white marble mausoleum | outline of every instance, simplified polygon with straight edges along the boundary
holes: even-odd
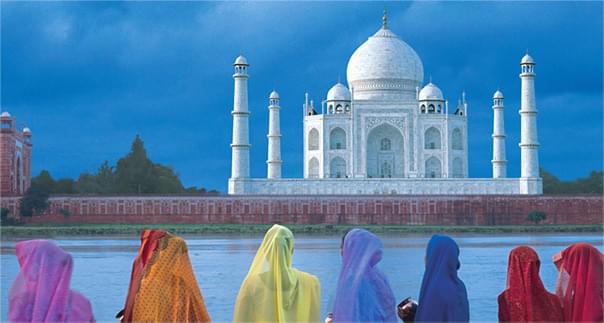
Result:
[[[382,27],[355,50],[347,64],[347,85],[337,82],[327,93],[326,99],[318,106],[305,94],[304,111],[304,177],[287,179],[281,177],[280,95],[274,90],[269,96],[269,113],[267,178],[250,178],[249,114],[247,93],[248,61],[242,54],[235,60],[232,157],[232,172],[228,184],[228,193],[234,195],[259,194],[542,194],[542,182],[539,176],[538,148],[534,80],[534,60],[527,53],[520,62],[521,96],[520,112],[521,120],[521,178],[506,178],[506,166],[504,116],[504,96],[498,89],[493,96],[493,174],[492,178],[468,178],[468,105],[463,92],[455,105],[451,105],[433,80],[424,83],[424,69],[421,59],[413,49],[388,28],[387,17],[384,13]]]

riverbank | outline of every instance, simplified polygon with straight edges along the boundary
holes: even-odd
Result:
[[[71,224],[67,225],[36,225],[4,226],[0,227],[2,239],[24,237],[85,236],[138,235],[142,229],[157,229],[166,230],[178,234],[247,234],[264,233],[271,225],[208,224],[80,224]],[[479,233],[483,234],[494,233],[579,233],[583,232],[600,233],[604,232],[604,226],[600,225],[520,225],[498,226],[434,226],[412,225],[287,225],[294,233],[317,234],[340,234],[352,228],[364,228],[376,233],[386,234],[417,233],[421,234],[430,233]]]

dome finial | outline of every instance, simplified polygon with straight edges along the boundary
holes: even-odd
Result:
[[[383,18],[383,29],[388,29],[388,22],[387,9],[386,5],[384,5]]]
[[[429,83],[432,83],[432,76],[430,73],[429,78]]]

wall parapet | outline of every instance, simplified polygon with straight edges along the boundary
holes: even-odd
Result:
[[[32,223],[60,223],[64,222],[85,223],[190,223],[206,224],[221,223],[244,224],[272,223],[295,224],[386,224],[409,225],[511,225],[528,224],[527,215],[533,211],[544,211],[547,215],[546,224],[603,224],[604,197],[600,196],[497,195],[279,195],[255,195],[202,197],[184,196],[54,196],[49,199],[50,206],[44,215],[25,220]],[[10,210],[11,214],[18,214],[19,197],[2,197],[0,205]]]

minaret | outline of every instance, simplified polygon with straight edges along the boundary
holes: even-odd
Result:
[[[534,68],[535,63],[532,57],[528,53],[521,59],[521,71],[520,75],[521,81],[521,107],[519,113],[521,117],[521,141],[519,144],[521,152],[521,185],[520,192],[526,194],[542,194],[542,183],[540,179],[539,168],[538,150],[539,146],[537,131],[537,111],[535,99],[534,81],[535,77]]]
[[[507,178],[506,169],[507,165],[505,143],[505,138],[506,138],[504,126],[504,102],[503,104],[504,96],[498,89],[493,96],[493,105],[494,119],[493,132],[492,136],[493,140],[493,158],[492,162],[493,178]]]
[[[280,108],[279,103],[279,94],[274,90],[270,93],[269,100],[269,121],[268,142],[267,179],[277,179],[281,178],[281,166],[282,162],[281,158],[280,141],[281,137],[280,128],[280,121],[279,112]]]
[[[248,96],[247,83],[249,66],[245,57],[241,54],[234,62],[235,73],[233,74],[234,82],[234,102],[232,114],[233,118],[233,135],[231,147],[232,147],[232,168],[231,179],[240,179],[249,178],[250,174],[250,164],[249,123]]]
[[[539,178],[538,146],[539,147],[537,132],[537,110],[535,101],[534,78],[535,80],[534,66],[535,64],[533,59],[528,53],[521,59],[521,107],[519,113],[521,117],[521,141],[519,145],[521,150],[521,178]]]

